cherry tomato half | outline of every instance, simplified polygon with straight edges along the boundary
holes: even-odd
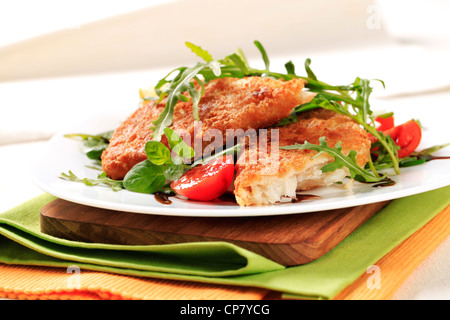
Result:
[[[175,192],[192,200],[205,201],[212,201],[225,193],[233,180],[234,172],[234,161],[233,156],[225,156],[220,158],[215,159],[208,163],[203,165],[199,165],[189,170],[180,178],[171,183],[171,187]]]

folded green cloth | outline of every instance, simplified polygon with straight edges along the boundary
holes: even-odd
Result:
[[[212,242],[138,246],[113,245],[77,242],[57,238],[41,233],[39,224],[40,208],[56,198],[46,193],[0,215],[0,262],[11,264],[64,267],[76,265],[82,269],[138,276],[256,287],[279,291],[289,295],[301,298],[331,299],[355,280],[387,253],[434,217],[450,203],[450,186],[443,188],[399,199],[393,201],[345,239],[331,251],[321,258],[307,264],[293,267],[285,267],[256,254],[232,244],[224,242]]]

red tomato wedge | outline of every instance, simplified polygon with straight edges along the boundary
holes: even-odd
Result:
[[[385,131],[390,129],[394,127],[394,117],[392,116],[385,118],[379,116],[374,120],[380,124],[377,128],[377,131]]]
[[[385,118],[377,117],[375,120],[381,124],[377,127],[377,131],[382,131],[386,135],[390,135],[394,142],[401,148],[398,151],[398,157],[403,158],[409,156],[413,152],[414,152],[420,143],[422,135],[421,129],[419,125],[416,121],[412,120],[398,126],[394,126],[394,118],[392,117]],[[374,136],[370,135],[369,136],[371,143],[375,143],[377,140]],[[376,154],[377,148],[372,148],[372,153]]]
[[[225,156],[220,158],[215,159],[208,163],[203,165],[199,165],[185,172],[183,176],[171,183],[171,187],[175,192],[192,200],[205,201],[210,201],[215,199],[224,194],[232,182],[234,175],[234,161],[233,156]]]
[[[384,130],[384,134],[389,134],[396,144],[401,148],[398,152],[398,157],[402,158],[406,157],[416,150],[416,149],[420,143],[422,135],[421,129],[418,123],[413,120],[408,121],[408,122],[385,131]]]
[[[394,126],[394,117],[392,116],[385,118],[379,116],[374,120],[379,123],[379,125],[376,129],[378,130],[376,131],[381,131],[383,132],[387,130],[392,129]],[[377,140],[373,135],[369,134],[369,137],[372,143],[376,142]],[[375,151],[379,148],[374,148],[373,151]]]

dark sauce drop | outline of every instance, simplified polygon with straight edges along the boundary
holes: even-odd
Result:
[[[428,156],[427,161],[436,160],[441,160],[450,159],[450,156]]]
[[[295,198],[293,200],[292,198],[292,203],[297,203],[308,200],[320,198],[319,196],[308,194],[297,194]]]
[[[154,195],[155,198],[159,203],[163,204],[168,205],[172,204],[172,202],[169,198],[169,195],[162,192],[156,192]]]
[[[386,178],[386,179],[380,182],[376,183],[370,182],[366,182],[360,181],[360,183],[367,184],[372,184],[372,187],[376,188],[377,187],[385,187],[392,186],[396,184],[396,182],[388,178]]]
[[[225,202],[230,202],[237,203],[234,193],[230,192],[226,192],[226,193],[219,197],[218,199]]]
[[[372,187],[376,188],[377,187],[385,187],[392,186],[396,184],[396,182],[390,179],[386,180],[388,181],[384,181],[379,183],[374,184]]]

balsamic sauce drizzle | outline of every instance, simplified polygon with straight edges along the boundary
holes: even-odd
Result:
[[[172,202],[169,198],[170,197],[176,197],[176,195],[163,193],[164,192],[156,192],[154,195],[155,199],[160,203],[165,205],[169,205],[173,203]],[[308,200],[320,198],[320,196],[313,195],[309,194],[297,194],[295,198],[293,198],[291,202],[285,202],[288,203],[297,203]],[[221,201],[236,203],[236,199],[233,193],[226,193],[224,194],[217,199]]]
[[[315,195],[309,194],[299,194],[297,193],[295,198],[294,199],[293,198],[291,203],[297,203],[302,202],[308,200],[320,198],[320,197]]]
[[[169,198],[170,195],[167,194],[162,192],[156,192],[154,195],[155,199],[160,203],[163,204],[168,205],[172,204],[172,202]]]
[[[427,161],[436,160],[441,160],[450,159],[450,156],[428,156],[428,157]]]
[[[372,187],[376,188],[377,187],[385,187],[392,186],[396,184],[396,182],[390,179],[386,179],[388,180],[378,183],[374,184]]]

